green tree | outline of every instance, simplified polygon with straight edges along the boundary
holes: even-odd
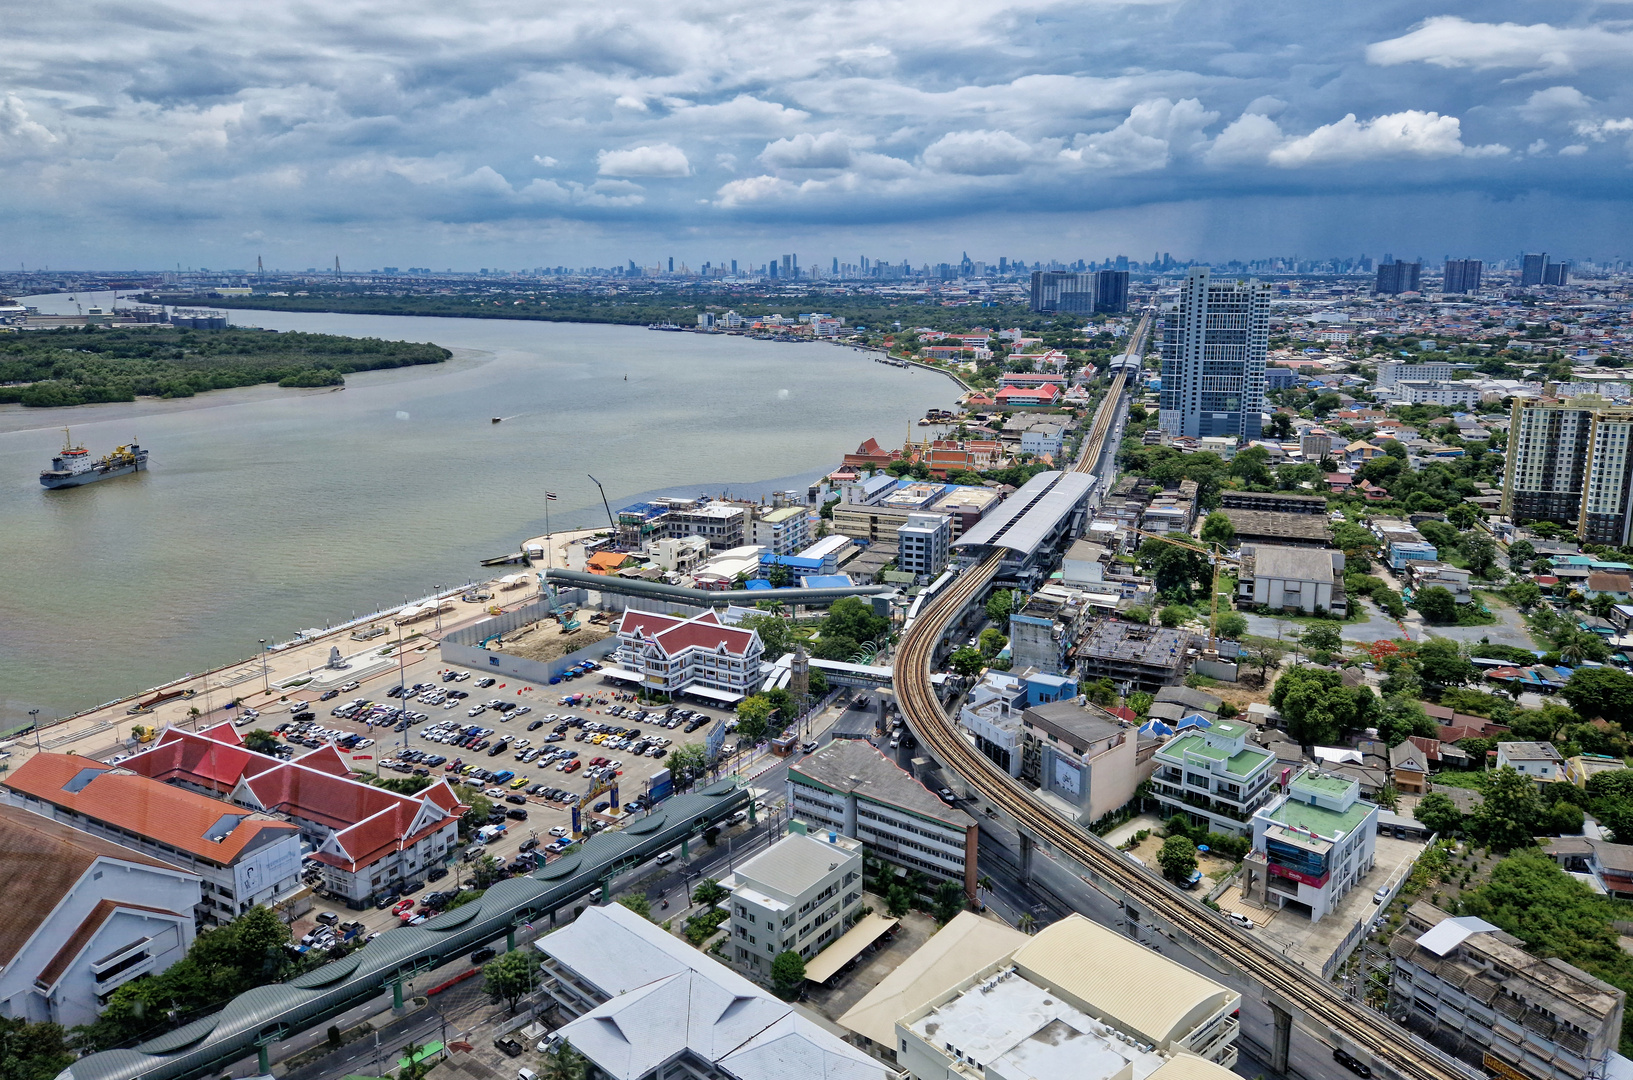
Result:
[[[1464,826],[1463,814],[1449,796],[1439,792],[1431,792],[1422,797],[1414,809],[1413,816],[1427,828],[1443,836],[1449,836],[1462,831]]]
[[[1007,589],[1000,589],[994,591],[987,601],[985,607],[988,619],[996,623],[1007,624],[1008,617],[1015,609],[1015,594],[1013,590]]]
[[[270,755],[275,754],[279,746],[279,741],[274,733],[262,729],[253,729],[244,736],[244,745],[246,749],[258,753]]]
[[[1157,861],[1162,873],[1172,881],[1179,883],[1187,881],[1197,868],[1197,852],[1195,844],[1186,836],[1175,835],[1167,838],[1158,853]]]
[[[1212,587],[1212,567],[1206,555],[1197,549],[1193,540],[1182,534],[1174,534],[1179,543],[1155,539],[1147,539],[1138,550],[1138,559],[1149,568],[1154,578],[1157,592],[1163,596],[1188,601],[1192,598],[1193,588],[1199,588],[1205,592]]]
[[[677,746],[667,755],[666,764],[670,770],[676,787],[684,787],[703,775],[707,770],[707,763],[704,746],[700,743],[691,743]]]
[[[842,636],[856,642],[872,641],[884,637],[890,628],[888,619],[874,614],[870,605],[856,597],[846,597],[834,603],[820,627],[821,637]]]
[[[1159,622],[1164,628],[1176,628],[1195,617],[1195,611],[1187,605],[1179,604],[1170,604],[1164,606],[1158,613]]]
[[[1508,851],[1532,845],[1542,813],[1542,806],[1533,781],[1506,765],[1486,777],[1484,800],[1470,816],[1470,833],[1495,850]]]
[[[1436,585],[1422,589],[1415,595],[1414,604],[1427,622],[1437,625],[1448,625],[1457,623],[1457,607],[1454,595],[1446,588]]]
[[[1429,639],[1418,646],[1416,661],[1419,676],[1425,684],[1438,687],[1456,687],[1480,681],[1480,671],[1463,656],[1457,642],[1441,639]]]
[[[693,903],[711,907],[723,901],[731,895],[730,891],[721,886],[715,878],[705,878],[690,890]]]
[[[1291,438],[1293,432],[1292,417],[1285,413],[1279,411],[1271,415],[1270,437],[1280,440],[1285,440]]]
[[[1279,677],[1271,693],[1270,702],[1283,715],[1291,739],[1305,745],[1334,743],[1346,732],[1374,726],[1378,712],[1378,700],[1368,686],[1345,687],[1339,672],[1323,668],[1295,667]]]
[[[651,921],[655,921],[652,914],[650,902],[644,894],[631,892],[622,895],[618,898],[617,902],[638,915]]]
[[[1427,715],[1420,702],[1405,694],[1388,694],[1380,703],[1377,725],[1381,739],[1390,747],[1396,746],[1412,734],[1431,738],[1436,734],[1437,726]]]
[[[1217,618],[1216,633],[1220,638],[1239,641],[1247,633],[1248,625],[1246,617],[1239,612],[1231,611],[1220,612]]]
[[[543,1055],[542,1062],[538,1071],[538,1080],[586,1080],[588,1072],[588,1062],[571,1044],[569,1040],[563,1039]]]
[[[491,999],[504,1001],[508,1010],[514,1013],[520,1000],[534,985],[536,967],[533,949],[517,949],[505,953],[483,965],[484,991]]]
[[[1534,582],[1522,580],[1511,583],[1501,589],[1502,595],[1523,611],[1529,611],[1541,601],[1542,595],[1541,588]]]
[[[61,1025],[47,1022],[32,1023],[20,1018],[0,1017],[0,1080],[52,1080],[73,1062],[74,1057],[68,1046],[67,1033]]]
[[[1524,565],[1536,556],[1535,547],[1528,541],[1520,540],[1510,544],[1507,552],[1511,568],[1517,572],[1523,570]]]
[[[805,961],[799,953],[789,950],[779,954],[773,959],[770,973],[774,992],[785,1000],[793,1000],[798,997],[804,986],[806,969]]]
[[[1480,517],[1478,510],[1472,505],[1467,503],[1460,503],[1451,507],[1446,514],[1447,520],[1458,529],[1467,531],[1473,529]]]
[[[966,908],[966,897],[962,886],[954,881],[943,881],[937,887],[932,898],[932,911],[937,922],[944,926]]]
[[[411,1042],[400,1049],[401,1057],[396,1080],[423,1080],[437,1063],[425,1054],[425,1045]]]
[[[1343,645],[1341,632],[1337,624],[1326,621],[1319,621],[1308,624],[1300,634],[1299,640],[1304,650],[1319,663],[1330,663],[1333,656],[1341,652]]]
[[[757,744],[765,737],[773,708],[771,702],[762,694],[754,694],[744,699],[737,707],[737,733],[739,741],[747,745]]]
[[[965,646],[960,648],[953,653],[949,659],[949,667],[956,673],[964,677],[973,678],[986,666],[986,659],[979,650]]]
[[[1561,693],[1576,713],[1586,719],[1599,718],[1625,726],[1633,721],[1633,677],[1619,670],[1608,667],[1585,667],[1574,670]]]
[[[792,649],[791,633],[788,622],[780,617],[772,614],[745,615],[740,621],[739,626],[757,632],[764,648],[763,656],[768,662],[780,657]]]
[[[1491,578],[1496,573],[1497,545],[1491,537],[1480,531],[1469,531],[1461,537],[1459,546],[1467,562],[1469,571],[1482,578]],[[1459,504],[1454,510],[1466,508],[1469,504]]]
[[[984,657],[990,658],[996,656],[1008,643],[1007,637],[997,629],[989,627],[982,631],[979,638],[979,648]]]
[[[893,918],[901,918],[905,916],[911,911],[913,902],[913,895],[911,891],[906,885],[898,883],[890,886],[885,895],[888,914]]]
[[[1217,544],[1220,548],[1228,550],[1236,546],[1236,532],[1229,516],[1222,512],[1214,512],[1207,517],[1201,532],[1201,540],[1206,544]]]
[[[472,832],[486,825],[494,805],[492,801],[482,794],[473,792],[462,796],[467,808],[461,818],[459,829],[462,837],[468,836]]]
[[[1269,451],[1261,446],[1251,446],[1235,453],[1229,465],[1229,475],[1236,477],[1251,485],[1268,486],[1274,484],[1274,478],[1268,466]]]

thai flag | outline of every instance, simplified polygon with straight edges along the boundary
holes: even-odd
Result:
[[[553,492],[546,491],[545,494],[545,498],[549,501],[553,501],[557,500],[557,495]]]

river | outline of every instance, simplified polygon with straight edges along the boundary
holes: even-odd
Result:
[[[234,311],[234,324],[441,344],[457,354],[448,364],[349,375],[345,391],[244,388],[180,399],[48,409],[0,405],[0,725],[11,727],[39,708],[42,721],[256,653],[259,639],[285,640],[300,629],[336,623],[484,575],[476,560],[516,550],[519,540],[545,531],[545,491],[557,493],[548,520],[553,529],[595,526],[608,518],[589,474],[601,481],[613,509],[652,495],[722,493],[751,497],[806,485],[870,435],[893,444],[927,408],[949,406],[958,388],[942,375],[874,363],[866,353],[826,344],[779,343],[609,325]],[[48,492],[37,483],[68,428],[95,455],[135,439],[151,451],[149,472],[76,489]],[[27,298],[43,312],[74,312],[66,295]],[[78,294],[79,304],[110,304],[110,294]]]

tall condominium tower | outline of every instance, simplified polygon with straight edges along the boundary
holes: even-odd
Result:
[[[1522,261],[1521,280],[1520,285],[1525,286],[1538,285],[1543,284],[1549,261],[1547,253],[1529,253],[1523,255]]]
[[[1446,259],[1444,269],[1442,292],[1446,294],[1478,292],[1481,286],[1483,262],[1477,259]]]
[[[1573,525],[1582,541],[1620,546],[1633,539],[1633,410],[1613,407],[1609,401],[1594,395],[1562,400],[1516,400],[1513,407],[1501,512],[1519,521],[1550,521]]]
[[[1378,265],[1376,271],[1374,293],[1395,295],[1406,292],[1420,292],[1422,261],[1411,262],[1387,261]]]
[[[1179,301],[1165,312],[1161,341],[1162,381],[1159,425],[1168,433],[1192,437],[1233,436],[1249,441],[1261,437],[1270,301],[1270,285],[1256,280],[1215,281],[1207,268],[1192,267],[1181,290]]]

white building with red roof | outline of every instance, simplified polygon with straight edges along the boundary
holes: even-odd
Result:
[[[645,688],[669,694],[689,693],[718,702],[735,703],[752,692],[764,678],[760,671],[763,645],[754,630],[723,625],[711,610],[690,618],[627,609],[618,626],[619,647],[615,655],[620,669],[630,679],[638,679]]]
[[[123,766],[144,776],[224,797],[237,805],[286,818],[299,827],[324,875],[323,888],[354,907],[365,907],[374,896],[423,878],[430,869],[442,865],[458,845],[458,824],[465,807],[449,784],[441,779],[414,795],[403,795],[355,779],[344,756],[331,743],[288,762],[247,750],[229,725],[220,725],[195,734],[174,729],[166,731],[152,749],[128,759]]]

